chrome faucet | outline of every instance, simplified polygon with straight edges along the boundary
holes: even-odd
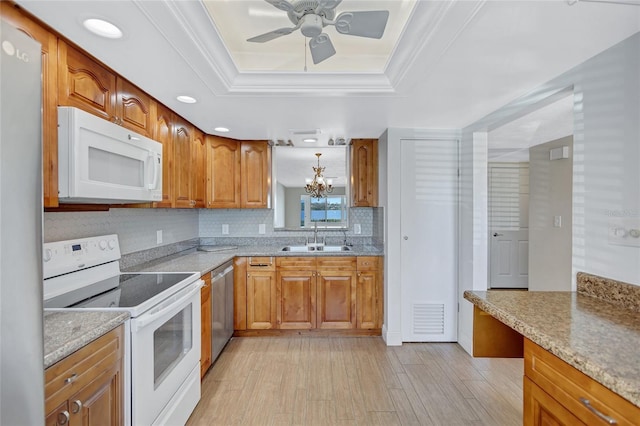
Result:
[[[317,244],[317,230],[318,232],[317,226],[317,222],[314,222],[314,238],[313,243],[316,244]]]

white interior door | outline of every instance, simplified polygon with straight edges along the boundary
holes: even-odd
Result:
[[[495,163],[489,164],[488,186],[489,204],[489,288],[528,288],[529,278],[529,184],[529,167],[527,163],[519,162],[512,163]]]
[[[529,252],[528,229],[515,231],[507,230],[495,230],[490,238],[491,243],[490,252],[490,288],[528,288],[528,262]]]
[[[457,341],[457,270],[458,252],[457,248],[458,226],[458,140],[413,139],[401,141],[402,170],[401,175],[401,268],[402,341]]]

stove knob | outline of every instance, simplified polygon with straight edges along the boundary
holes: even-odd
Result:
[[[99,247],[101,250],[105,250],[107,248],[107,244],[106,240],[101,240],[99,243]]]
[[[108,243],[109,249],[112,250],[116,247],[116,241],[112,239]]]
[[[52,257],[52,253],[51,249],[45,249],[43,253],[43,258],[44,262],[48,262]]]

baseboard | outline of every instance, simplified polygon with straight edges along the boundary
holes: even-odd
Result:
[[[391,332],[387,330],[386,325],[383,325],[382,330],[382,337],[385,342],[388,346],[402,346],[402,336],[400,332]]]

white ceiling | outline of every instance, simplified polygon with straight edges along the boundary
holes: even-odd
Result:
[[[136,0],[98,1],[16,0],[21,5],[58,31],[206,132],[215,134],[214,126],[226,126],[232,130],[227,136],[239,139],[290,139],[292,129],[320,129],[322,138],[341,136],[349,138],[377,137],[387,128],[462,128],[640,30],[640,7],[610,4],[579,2],[570,7],[564,0],[542,1],[418,1],[400,38],[382,72],[343,71],[339,72],[318,71],[309,66],[309,71],[286,72],[268,68],[266,56],[258,58],[264,71],[241,71],[221,37],[201,1]],[[90,17],[105,18],[121,27],[125,35],[121,40],[102,39],[83,30],[82,20]],[[344,11],[377,3],[364,0],[344,0],[338,7]],[[181,94],[193,95],[199,102],[185,106],[174,99]],[[251,31],[245,29],[234,42],[241,43]],[[333,39],[337,51],[342,48],[337,34]],[[244,0],[225,0],[234,3]]]
[[[298,31],[265,43],[256,43],[246,42],[249,38],[281,28],[291,28],[295,25],[287,18],[287,13],[262,0],[227,1],[213,0],[204,0],[205,5],[233,61],[239,72],[265,71],[270,72],[286,71],[291,72],[303,72],[305,67],[305,52],[307,69],[311,72],[346,72],[383,73],[389,59],[416,4],[416,0],[356,1],[345,0],[334,9],[337,17],[342,12],[353,11],[388,10],[390,15],[382,39],[375,39],[351,36],[338,33],[333,26],[327,26],[323,30],[331,39],[336,51],[334,56],[314,66],[309,52],[306,38]]]

